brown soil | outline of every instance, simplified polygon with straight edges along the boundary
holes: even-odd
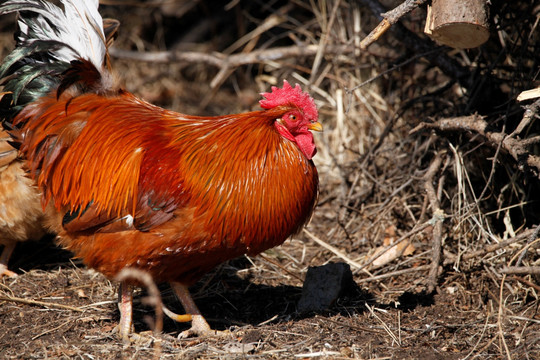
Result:
[[[224,265],[204,279],[194,288],[194,298],[214,329],[229,329],[231,333],[224,337],[177,339],[177,334],[188,327],[165,319],[163,335],[152,336],[150,332],[154,317],[153,308],[140,304],[147,294],[141,293],[135,299],[135,330],[142,335],[142,340],[127,346],[118,340],[114,331],[119,315],[116,305],[116,286],[94,271],[68,262],[65,254],[49,245],[39,245],[38,254],[49,259],[11,279],[2,279],[1,295],[74,307],[68,309],[20,303],[15,301],[3,302],[0,308],[0,358],[11,359],[138,358],[196,358],[309,358],[314,356],[330,358],[401,359],[462,359],[474,354],[487,358],[499,358],[501,350],[498,334],[502,325],[515,358],[538,358],[540,354],[539,324],[524,319],[537,317],[538,302],[526,296],[508,303],[505,310],[513,314],[500,324],[498,317],[499,297],[494,283],[481,268],[458,274],[447,268],[436,293],[430,296],[416,290],[420,274],[397,278],[378,286],[358,286],[339,299],[330,310],[317,313],[300,314],[295,311],[301,292],[301,282],[288,274],[302,276],[293,269],[306,267],[317,255],[317,248],[294,240],[275,250],[271,257],[273,264],[259,258],[236,260]],[[35,243],[19,247],[12,263],[15,267],[37,248]],[[181,308],[168,287],[164,286],[161,291],[165,305],[180,312]],[[291,249],[306,246],[307,250],[302,261],[291,267]],[[282,264],[283,270],[273,263]]]
[[[177,335],[188,327],[165,319],[163,333],[155,336],[151,333],[155,319],[154,308],[144,305],[146,294],[142,289],[135,299],[135,329],[143,338],[126,347],[114,332],[118,319],[116,285],[95,272],[69,260],[69,254],[54,247],[53,242],[25,243],[18,247],[11,263],[13,268],[22,268],[17,278],[4,278],[0,286],[0,296],[46,302],[54,305],[27,304],[16,301],[2,301],[0,308],[0,359],[51,359],[96,358],[102,359],[199,358],[207,359],[272,358],[448,359],[460,359],[477,356],[490,359],[501,358],[502,345],[498,334],[502,327],[511,353],[517,359],[534,359],[540,357],[540,324],[538,320],[538,301],[525,291],[505,299],[503,320],[498,317],[500,296],[497,283],[481,268],[458,272],[445,267],[435,294],[425,294],[423,284],[424,273],[418,272],[375,283],[367,283],[348,290],[330,309],[316,313],[298,314],[297,304],[302,292],[302,278],[307,266],[323,264],[331,255],[321,253],[321,249],[312,243],[292,240],[266,254],[264,258],[238,259],[225,264],[199,282],[193,289],[194,298],[214,329],[231,331],[226,337],[176,339]],[[183,312],[168,286],[160,286],[164,304],[177,312]],[[57,308],[54,304],[68,305],[74,309]]]
[[[352,359],[540,359],[539,284],[534,274],[503,275],[506,265],[535,265],[539,253],[536,236],[531,230],[539,224],[538,179],[503,151],[486,145],[484,137],[466,132],[410,133],[418,124],[440,118],[481,113],[495,129],[514,129],[524,111],[514,100],[516,93],[537,86],[539,42],[536,18],[539,8],[493,1],[492,16],[497,19],[497,32],[483,48],[460,52],[446,49],[437,53],[470,71],[466,78],[457,78],[434,59],[405,44],[408,35],[395,31],[386,34],[367,51],[325,55],[313,80],[325,132],[316,138],[319,151],[315,159],[320,174],[321,192],[318,206],[307,229],[283,245],[254,258],[245,257],[228,262],[206,276],[192,290],[196,302],[213,328],[230,331],[226,336],[178,339],[178,334],[189,326],[164,319],[163,332],[154,335],[156,315],[143,288],[136,294],[134,308],[135,330],[141,337],[127,346],[114,333],[118,320],[117,285],[72,258],[70,253],[56,247],[52,239],[19,244],[9,264],[20,276],[0,279],[0,359]],[[335,2],[284,1],[269,9],[256,2],[232,1],[230,11],[219,1],[184,2],[195,4],[184,14],[171,14],[169,9],[154,2],[120,2],[109,0],[102,13],[122,21],[117,48],[140,51],[175,49],[205,53],[221,52],[280,9],[289,17],[261,38],[240,48],[248,53],[264,47],[295,45],[297,40],[318,42]],[[239,67],[213,91],[209,85],[219,70],[205,63],[151,63],[113,58],[114,68],[127,89],[158,105],[191,114],[225,114],[257,108],[258,93],[268,89],[273,80],[309,78],[314,58],[299,56]],[[297,306],[308,267],[344,261],[351,265],[354,283],[328,310],[299,314]],[[355,44],[355,36],[364,37],[377,23],[367,5],[341,0],[328,44]],[[409,250],[371,266],[375,253],[402,237]],[[3,55],[12,48],[13,18],[5,17],[0,20],[0,42]],[[404,18],[405,26],[421,37],[425,9],[418,9]],[[179,313],[183,311],[167,284],[159,284],[164,305]],[[436,231],[441,221],[427,192],[433,184],[444,218],[440,237]],[[437,238],[442,241],[441,259],[434,257],[433,245]],[[388,71],[357,91],[347,92],[365,80]],[[442,159],[439,170],[427,178],[427,169],[438,159]],[[362,19],[360,32],[354,30],[355,13]],[[537,126],[530,125],[525,135],[539,133]],[[327,3],[326,12],[311,6]]]

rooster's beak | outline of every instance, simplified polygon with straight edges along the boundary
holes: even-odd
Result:
[[[322,125],[318,122],[313,122],[315,123],[310,123],[307,127],[309,130],[314,131],[322,132],[323,130],[323,129]]]

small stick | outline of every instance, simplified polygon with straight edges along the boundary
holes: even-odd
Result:
[[[498,148],[502,143],[502,148],[512,156],[518,164],[521,171],[527,169],[531,171],[535,176],[540,178],[540,156],[535,155],[528,149],[530,146],[540,142],[540,137],[536,136],[529,138],[522,139],[514,138],[503,132],[494,132],[489,130],[488,124],[483,117],[476,115],[442,119],[432,123],[422,123],[409,132],[412,134],[425,129],[432,129],[440,131],[449,131],[472,132],[481,135],[486,139],[486,143],[494,148]],[[534,116],[527,111],[523,117],[531,117]],[[532,107],[530,111],[535,111]],[[526,118],[525,122],[529,121]]]
[[[433,184],[434,178],[440,168],[442,163],[442,159],[440,154],[437,154],[433,160],[426,173],[424,176],[424,185],[431,207],[435,221],[433,229],[432,250],[432,259],[430,271],[428,277],[428,293],[433,292],[436,286],[438,277],[438,269],[440,264],[441,256],[442,238],[444,214],[440,207],[440,202]]]
[[[430,220],[414,228],[410,231],[402,236],[394,242],[386,246],[378,255],[373,257],[360,268],[353,273],[357,274],[358,270],[363,270],[370,265],[377,259],[387,252],[390,249],[394,247],[401,242],[418,233],[422,231],[428,227],[433,225],[433,220],[435,219],[430,219]]]
[[[264,260],[278,267],[283,271],[291,276],[295,278],[301,282],[303,282],[303,279],[297,275],[288,270],[280,264],[278,262],[274,261],[261,253],[257,255]]]
[[[373,276],[366,278],[357,280],[358,283],[369,282],[376,281],[404,274],[426,270],[432,267],[430,266],[432,265],[422,265],[413,268],[409,268],[395,271],[384,274]]]
[[[342,252],[336,248],[320,239],[317,237],[312,233],[306,229],[304,229],[304,232],[315,242],[333,253],[342,259],[349,264],[359,269],[363,267],[362,264],[359,263],[353,260],[348,257]]]
[[[74,311],[79,312],[84,312],[84,310],[79,308],[74,307],[67,305],[45,302],[34,300],[27,299],[8,296],[0,296],[0,301],[6,301],[25,304],[31,305],[48,307]]]
[[[528,280],[518,276],[513,275],[515,276],[509,278],[509,279],[513,279],[522,283],[527,286],[531,287],[538,291],[540,291],[540,286]]]
[[[534,102],[534,103],[527,106],[525,106],[525,111],[521,121],[520,122],[514,131],[508,136],[513,137],[517,135],[521,134],[524,129],[533,121],[533,118],[538,117],[538,113],[540,108],[540,99]]]
[[[540,273],[540,266],[508,266],[500,270],[501,273],[506,274],[530,274],[539,275]]]
[[[461,258],[464,260],[468,260],[474,258],[480,257],[486,254],[496,251],[514,243],[525,240],[527,238],[537,230],[535,229],[529,229],[522,231],[522,233],[516,236],[492,245],[487,246],[483,249],[468,253],[464,254]],[[456,256],[456,255],[445,254],[449,257]],[[449,262],[445,261],[445,265]]]
[[[286,58],[293,58],[305,56],[315,56],[319,50],[320,45],[316,45],[275,47],[268,49],[256,50],[249,53],[236,53],[232,55],[228,55],[218,52],[208,53],[189,51],[166,51],[144,52],[132,51],[113,48],[109,49],[111,56],[116,58],[139,61],[157,63],[170,63],[174,62],[183,63],[202,63],[221,68],[231,68],[244,65],[259,63],[263,63],[266,61],[274,61]],[[325,50],[325,54],[330,55],[345,54],[354,52],[354,46],[346,45],[326,45]]]
[[[379,15],[383,17],[381,22],[361,41],[360,46],[361,50],[364,50],[370,45],[377,40],[383,34],[394,24],[400,20],[400,18],[415,9],[419,6],[426,2],[426,0],[406,0],[398,6],[392,10],[391,10]]]

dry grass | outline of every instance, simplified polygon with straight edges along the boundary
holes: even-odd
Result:
[[[212,114],[244,111],[257,107],[258,93],[283,80],[299,83],[316,98],[325,132],[317,137],[318,153],[314,160],[320,172],[321,192],[319,205],[306,232],[257,258],[243,258],[224,265],[198,283],[194,293],[197,302],[214,327],[233,330],[228,338],[176,340],[176,336],[184,327],[165,320],[163,336],[145,335],[141,342],[125,347],[111,332],[118,319],[114,284],[79,264],[70,264],[67,255],[46,245],[27,244],[18,249],[13,264],[27,271],[16,279],[3,279],[0,288],[0,356],[4,358],[196,358],[215,359],[247,358],[476,359],[531,359],[540,357],[539,283],[532,266],[538,266],[539,185],[534,170],[479,132],[438,129],[411,133],[419,124],[478,113],[486,118],[491,130],[510,135],[524,117],[521,105],[514,100],[519,92],[538,86],[538,9],[526,4],[492,3],[494,26],[490,41],[480,49],[460,51],[434,47],[420,51],[407,44],[421,34],[425,12],[419,8],[402,19],[408,33],[401,28],[390,30],[364,52],[359,49],[360,42],[378,23],[365,2],[338,0],[277,2],[267,6],[257,2],[195,2],[186,14],[172,14],[164,2],[123,2],[110,0],[103,13],[123,22],[117,48],[132,52],[129,59],[114,59],[114,67],[127,88],[153,102],[185,113]],[[316,314],[297,314],[296,305],[308,267],[333,262],[349,263],[358,286],[327,311]],[[136,304],[137,331],[153,330],[154,308]],[[283,48],[272,59],[232,64],[226,61],[228,54],[251,56],[258,50],[266,54],[277,47]],[[181,311],[169,288],[160,288],[164,303],[173,310]],[[521,138],[534,138],[539,126],[532,120],[520,134]],[[133,60],[141,54],[165,56],[157,64]],[[197,53],[212,54],[217,60],[194,61]],[[36,247],[52,256],[36,261]],[[3,24],[2,40],[13,29]],[[174,51],[190,55],[183,58],[170,57]],[[44,301],[61,305],[45,306]],[[311,46],[312,53],[301,52]]]

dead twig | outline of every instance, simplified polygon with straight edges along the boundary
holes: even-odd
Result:
[[[392,10],[386,12],[382,14],[383,20],[378,24],[376,28],[371,31],[360,43],[360,48],[364,50],[375,41],[390,28],[393,24],[397,23],[400,19],[402,17],[416,8],[426,2],[426,0],[407,0]]]
[[[376,260],[382,256],[388,251],[395,246],[403,241],[416,234],[433,225],[433,219],[432,219],[414,228],[410,231],[402,236],[394,242],[388,245],[380,251],[380,253],[372,257],[369,261],[365,263],[358,269],[352,273],[356,274],[361,270],[367,271],[364,269],[372,264]]]
[[[520,250],[520,254],[515,264],[515,266],[521,266],[521,264],[529,248],[533,246],[535,244],[539,242],[538,235],[540,231],[540,225],[538,225],[533,233],[529,238],[526,245]]]
[[[366,303],[366,308],[369,310],[371,315],[380,322],[383,328],[386,332],[398,346],[401,346],[401,342],[399,338],[394,334],[390,328],[374,311],[375,307],[372,307],[367,304]]]
[[[504,305],[504,287],[506,279],[508,274],[503,271],[502,276],[500,283],[499,294],[499,301],[497,321],[498,329],[498,334],[500,341],[508,359],[512,359],[510,351],[507,343],[505,337],[506,332],[504,328],[504,324],[503,317],[508,309]],[[517,263],[518,257],[519,259],[523,252],[523,250],[515,254],[514,254],[508,263],[507,268],[517,267],[509,264]],[[538,226],[534,231],[530,237],[528,243],[526,247],[530,245],[537,240],[532,241],[537,237],[540,226]]]
[[[220,68],[217,79],[220,73],[225,73],[237,67],[250,64],[263,63],[269,61],[274,61],[287,58],[308,57],[316,56],[320,51],[321,44],[313,45],[278,47],[267,49],[257,50],[247,53],[238,53],[230,55],[217,52],[211,53],[205,53],[189,51],[166,51],[144,52],[131,51],[114,48],[110,48],[110,55],[116,58],[137,61],[156,63],[202,63]],[[348,45],[324,45],[324,55],[350,54],[354,52],[355,47]]]
[[[506,274],[530,274],[539,275],[540,273],[540,266],[509,266],[500,270],[501,273]]]
[[[318,71],[322,58],[325,53],[327,43],[328,39],[328,35],[336,18],[337,10],[340,4],[340,0],[337,0],[334,4],[326,29],[323,34],[319,43],[319,47],[314,59],[312,67],[310,82],[313,82],[315,76]]]
[[[79,312],[84,312],[84,310],[79,308],[74,307],[67,305],[46,302],[34,300],[15,297],[7,296],[0,296],[0,301],[6,301],[25,304],[29,305],[40,306],[51,308],[54,308],[68,310]]]
[[[515,276],[509,278],[509,279],[513,279],[529,287],[533,288],[537,291],[540,291],[540,286],[522,277],[517,276],[513,275]]]
[[[431,265],[423,265],[415,267],[399,270],[379,275],[371,276],[370,277],[357,280],[358,283],[361,283],[377,281],[397,276],[410,273],[423,271],[431,268]]]
[[[424,180],[424,186],[433,214],[435,221],[433,228],[432,249],[432,255],[430,271],[428,277],[428,293],[433,292],[437,284],[438,270],[440,264],[441,258],[442,236],[444,213],[440,206],[440,200],[433,184],[435,176],[441,167],[442,162],[442,158],[441,154],[436,154],[423,178]]]
[[[540,109],[540,98],[532,104],[525,106],[525,111],[521,121],[513,132],[508,136],[513,137],[520,134],[534,119],[539,117],[538,113]]]
[[[277,262],[266,256],[262,253],[261,253],[257,255],[265,261],[271,264],[272,264],[289,275],[295,278],[301,282],[305,281],[299,276],[288,270],[283,266]]]
[[[528,169],[536,176],[540,178],[540,157],[529,152],[528,148],[540,142],[540,135],[525,139],[516,139],[503,132],[496,132],[489,129],[488,124],[482,116],[475,115],[444,119],[439,120],[433,123],[423,123],[411,130],[411,134],[427,129],[432,129],[440,131],[452,131],[471,132],[483,136],[491,147],[496,148],[501,144],[503,149],[515,159],[518,163],[520,170],[524,171]]]
[[[362,264],[359,263],[351,259],[342,252],[336,248],[320,239],[312,233],[306,229],[304,229],[304,232],[315,242],[333,253],[337,256],[342,259],[350,265],[351,265],[359,269],[363,268]]]
[[[498,250],[506,247],[517,242],[522,241],[526,239],[536,232],[536,229],[526,229],[528,230],[523,230],[520,234],[508,239],[492,245],[487,246],[483,249],[472,252],[466,253],[461,256],[462,260],[468,260],[483,256],[487,254]],[[445,256],[449,259],[444,262],[445,265],[455,260],[456,256],[455,254],[445,253]]]

